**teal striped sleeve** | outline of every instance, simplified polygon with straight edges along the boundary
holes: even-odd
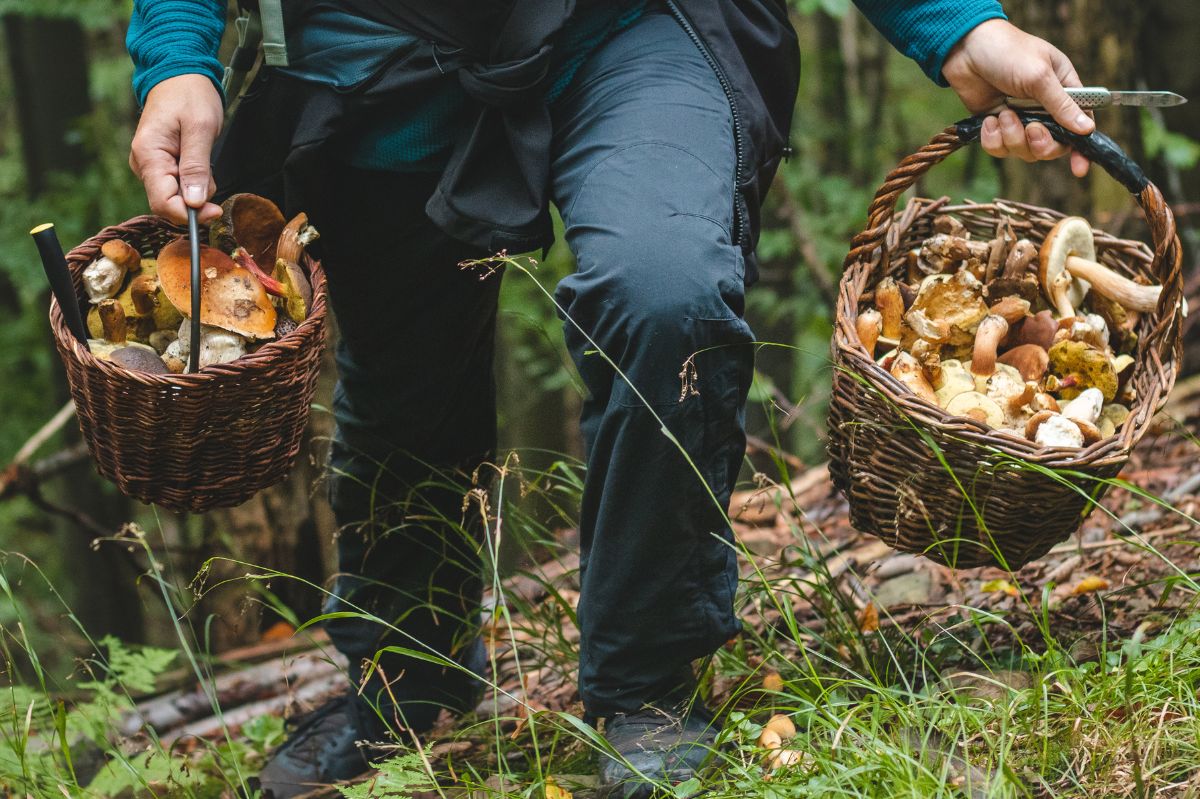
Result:
[[[224,69],[217,56],[225,25],[226,3],[219,0],[134,0],[133,14],[126,38],[126,46],[134,65],[133,89],[139,105],[144,104],[146,96],[155,85],[166,79],[185,74],[201,74],[209,77],[220,91]]]
[[[947,85],[942,73],[944,62],[951,49],[971,30],[983,22],[992,19],[1006,19],[1002,6],[995,0],[854,0],[857,6],[869,20],[897,50],[915,61],[932,80],[943,86]]]

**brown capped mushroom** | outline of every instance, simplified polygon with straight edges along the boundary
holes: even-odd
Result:
[[[166,374],[170,371],[158,354],[153,348],[136,343],[131,343],[113,351],[110,356],[111,361],[118,364],[127,369],[155,374]]]
[[[1045,310],[1021,320],[1013,326],[1013,331],[1007,343],[1013,346],[1019,346],[1025,344],[1032,344],[1047,350],[1053,345],[1058,328],[1058,324],[1051,311]]]
[[[989,313],[1003,317],[1010,327],[1030,315],[1030,301],[1016,296],[1007,296],[997,301],[990,306]]]
[[[856,321],[856,331],[860,341],[870,357],[874,358],[874,350],[882,328],[882,315],[878,310],[871,308],[860,313]]]
[[[1068,259],[1073,256],[1093,261],[1095,257],[1094,243],[1090,225],[1079,217],[1067,217],[1055,225],[1044,239],[1039,255],[1039,281],[1048,299],[1060,318],[1075,317],[1075,308],[1079,307],[1090,286],[1085,278],[1075,279],[1067,266]]]
[[[140,256],[137,250],[127,243],[119,239],[112,239],[101,245],[101,257],[87,266],[82,273],[83,285],[90,301],[94,304],[117,295],[128,272],[138,269]]]
[[[758,745],[763,748],[770,750],[779,749],[782,745],[782,737],[775,731],[769,728],[764,727],[757,741]]]
[[[786,714],[773,714],[766,724],[765,729],[773,731],[784,741],[791,739],[796,735],[796,727],[792,720]]]
[[[1092,231],[1088,221],[1079,217],[1066,217],[1058,222],[1046,237],[1049,243],[1053,236],[1059,245],[1051,251],[1051,258],[1061,259],[1062,265],[1086,291],[1088,286],[1097,293],[1116,301],[1128,309],[1141,312],[1154,311],[1163,287],[1141,285],[1113,271],[1097,262]],[[1076,306],[1080,300],[1074,300]]]
[[[104,299],[98,303],[98,313],[102,326],[104,341],[121,344],[127,341],[128,329],[126,316],[120,302],[114,299]]]
[[[1005,262],[1002,277],[1009,279],[1019,279],[1027,274],[1030,266],[1038,256],[1038,249],[1029,239],[1020,239],[1013,246]]]
[[[936,275],[926,278],[923,282],[909,314],[923,313],[931,323],[950,326],[950,336],[945,342],[951,349],[946,355],[961,357],[972,350],[977,325],[988,314],[988,309],[982,298],[982,283],[967,271],[962,270],[951,275]]]
[[[1045,374],[1049,364],[1049,358],[1047,350],[1035,344],[1025,344],[1016,346],[999,356],[998,362],[1015,367],[1025,381],[1040,381]]]
[[[236,247],[230,256],[235,263],[247,270],[256,277],[267,293],[277,297],[285,297],[285,287],[272,276],[267,274],[261,269],[248,251],[242,247]]]
[[[211,224],[209,239],[211,245],[228,254],[232,253],[239,246],[245,248],[256,263],[274,266],[278,240],[287,222],[276,204],[263,197],[247,193],[239,193],[231,196],[222,203],[222,215]]]
[[[976,266],[981,273],[989,255],[990,246],[987,242],[973,241],[960,236],[943,233],[939,233],[925,240],[921,248],[920,255],[922,259],[938,272],[944,273],[953,271],[963,261],[974,261],[972,272]]]
[[[299,265],[304,249],[319,237],[317,229],[308,223],[306,214],[301,213],[291,220],[282,232],[277,246],[274,276],[284,287],[284,301],[282,305],[288,316],[297,323],[305,319],[312,302],[312,288],[303,270]]]
[[[938,403],[943,409],[951,399],[959,394],[975,390],[975,381],[973,377],[960,361],[956,359],[941,360],[939,379],[932,384],[936,387],[935,395]]]
[[[1115,435],[1117,429],[1128,419],[1130,412],[1125,406],[1115,403],[1104,405],[1097,424],[1102,436],[1106,438]]]
[[[221,328],[250,339],[269,339],[274,337],[276,311],[261,283],[250,272],[236,264],[231,258],[216,248],[201,246],[201,264],[202,324]],[[178,239],[165,246],[159,257],[159,278],[162,289],[168,300],[185,316],[190,316],[190,254],[187,239]]]
[[[935,393],[924,373],[919,362],[911,354],[902,351],[897,354],[890,368],[890,374],[907,387],[915,394],[933,404],[937,405],[937,398]]]

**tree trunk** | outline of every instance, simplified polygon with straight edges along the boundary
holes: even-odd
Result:
[[[84,34],[77,20],[62,18],[49,18],[11,14],[4,17],[4,31],[14,88],[18,124],[21,136],[27,190],[30,197],[35,197],[46,188],[48,176],[52,171],[79,172],[86,164],[86,154],[78,142],[69,136],[71,129],[91,108],[88,90],[88,70]]]

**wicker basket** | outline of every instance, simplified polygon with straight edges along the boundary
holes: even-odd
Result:
[[[197,512],[236,505],[284,478],[297,457],[315,389],[326,326],[325,278],[319,263],[306,256],[303,264],[313,285],[313,303],[307,318],[290,334],[230,363],[210,366],[195,374],[161,375],[129,370],[96,358],[70,334],[57,303],[51,302],[50,319],[57,348],[64,363],[81,430],[99,471],[128,496],[172,510]],[[164,244],[185,232],[158,217],[141,216],[104,230],[72,250],[67,256],[79,301],[84,302],[81,274],[107,240],[121,238],[137,247],[143,256],[155,257]]]
[[[1072,535],[1108,487],[1104,479],[1116,476],[1174,383],[1181,354],[1181,253],[1173,216],[1159,191],[1107,136],[1078,137],[1050,124],[1051,132],[1105,168],[1134,194],[1149,223],[1154,247],[1096,232],[1097,256],[1104,264],[1131,277],[1144,277],[1164,286],[1157,309],[1141,318],[1132,384],[1137,394],[1128,420],[1111,436],[1083,449],[1043,448],[1014,434],[999,432],[969,418],[955,417],[912,394],[868,355],[855,332],[858,311],[882,277],[904,275],[904,253],[930,235],[933,212],[954,214],[976,234],[991,239],[1001,216],[1010,219],[1018,234],[1039,244],[1061,213],[1013,202],[950,206],[927,200],[912,201],[897,221],[894,215],[896,199],[924,173],[960,147],[979,138],[978,118],[945,129],[895,168],[873,199],[866,229],[853,239],[840,284],[832,351],[834,368],[829,417],[830,472],[837,487],[848,496],[852,525],[897,547],[957,567],[996,565],[1013,569],[1045,554],[1055,544]]]

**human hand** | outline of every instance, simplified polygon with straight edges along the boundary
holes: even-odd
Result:
[[[129,163],[134,174],[143,182],[151,211],[179,224],[186,223],[187,206],[199,209],[199,221],[208,221],[219,216],[222,209],[208,200],[216,190],[210,168],[211,149],[223,123],[223,106],[220,94],[207,75],[186,74],[164,80],[153,87],[147,96],[144,108],[132,142]]]
[[[1024,32],[1005,20],[991,19],[975,27],[952,49],[944,64],[943,75],[968,109],[975,114],[989,113],[983,123],[980,140],[985,151],[996,157],[1015,156],[1029,162],[1057,158],[1067,153],[1068,149],[1054,140],[1044,125],[1034,122],[1023,128],[1018,116],[1010,108],[1001,110],[1005,96],[1036,99],[1064,128],[1085,136],[1095,130],[1095,122],[1064,92],[1064,87],[1082,85],[1068,57],[1048,42]],[[1071,170],[1077,177],[1087,174],[1089,161],[1079,153],[1071,152]]]

